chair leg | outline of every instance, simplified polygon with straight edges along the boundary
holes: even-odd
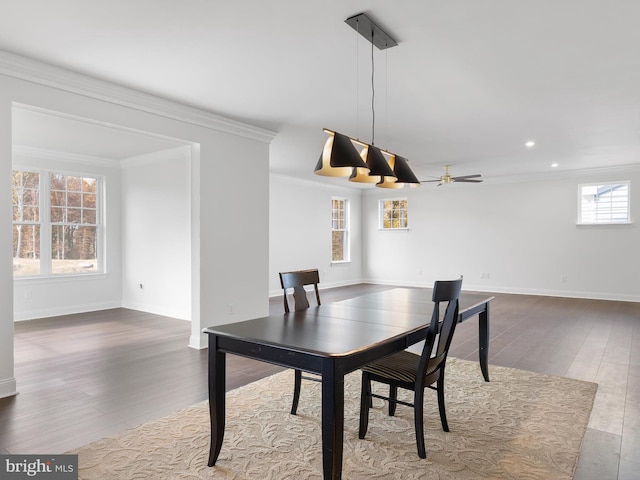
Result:
[[[426,453],[424,435],[424,411],[423,407],[424,399],[424,389],[418,388],[414,393],[414,418],[416,441],[418,456],[423,459],[426,458]]]
[[[365,372],[363,372],[361,384],[360,414],[359,425],[359,438],[364,440],[368,427],[369,411],[372,399],[371,394],[371,381],[369,375]]]
[[[390,385],[389,392],[389,416],[394,416],[396,411],[397,403],[396,404],[398,387],[396,386]]]
[[[444,371],[441,371],[440,377],[437,381],[437,394],[439,411],[443,430],[446,432],[449,432],[448,422],[447,422],[445,406],[444,389]]]
[[[299,401],[301,388],[302,372],[296,369],[294,373],[294,389],[292,405],[290,414],[296,415]]]

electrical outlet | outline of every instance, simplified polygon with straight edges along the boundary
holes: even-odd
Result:
[[[482,272],[481,274],[481,278],[484,279],[489,279],[490,277],[490,273],[488,272]]]
[[[563,283],[567,282],[567,276],[563,274],[560,279]]]

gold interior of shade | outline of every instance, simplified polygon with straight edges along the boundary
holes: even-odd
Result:
[[[347,166],[335,167],[331,167],[331,159],[335,136],[335,132],[327,132],[331,134],[325,143],[321,156],[314,172],[319,175],[334,177],[349,177],[352,173],[354,167]]]

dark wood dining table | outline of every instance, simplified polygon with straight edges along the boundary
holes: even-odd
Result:
[[[211,425],[211,439],[208,466],[214,466],[222,446],[225,427],[225,400],[226,352],[283,366],[321,375],[322,381],[322,450],[324,479],[340,480],[342,472],[344,413],[344,376],[370,362],[412,346],[425,338],[432,311],[431,288],[395,288],[310,308],[304,311],[279,314],[228,324],[204,328],[209,340],[208,361],[209,402]],[[489,331],[489,304],[494,297],[488,294],[463,292],[460,297],[459,322],[477,315],[479,319],[479,356],[481,371],[485,380],[489,382],[488,361]]]

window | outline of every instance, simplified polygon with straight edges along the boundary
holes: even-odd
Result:
[[[14,276],[36,276],[95,273],[101,271],[101,260],[98,250],[100,227],[99,203],[101,180],[93,176],[69,175],[56,172],[19,171],[13,171],[13,266]]]
[[[40,275],[40,207],[39,192],[40,174],[36,172],[14,171],[13,176],[12,201],[13,207],[13,266],[14,276],[33,275]]]
[[[578,224],[605,224],[630,223],[629,200],[629,181],[626,182],[605,183],[597,184],[587,184],[579,186],[579,209]]]
[[[347,262],[350,260],[349,235],[348,200],[334,198],[332,201],[332,262]]]
[[[380,200],[380,229],[408,229],[408,199],[389,199],[389,200]]]

